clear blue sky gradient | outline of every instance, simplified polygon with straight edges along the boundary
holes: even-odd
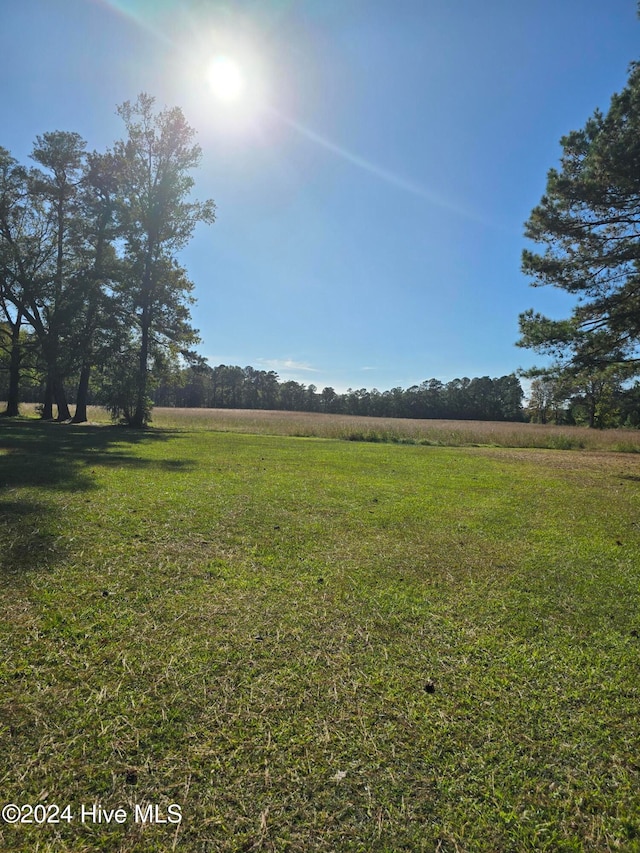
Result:
[[[565,315],[572,301],[558,291],[530,288],[520,269],[524,222],[544,191],[547,170],[558,163],[561,135],[583,126],[596,107],[606,110],[612,93],[624,87],[630,62],[640,58],[640,29],[635,0],[264,0],[233,3],[213,0],[1,0],[0,11],[2,145],[26,163],[36,135],[51,130],[79,131],[91,149],[104,150],[124,133],[114,107],[144,91],[156,96],[158,107],[179,105],[196,131],[204,156],[196,177],[195,196],[217,201],[217,223],[199,229],[181,258],[197,288],[193,319],[203,340],[200,350],[213,365],[222,363],[276,370],[282,378],[335,389],[408,387],[425,379],[502,375],[541,361],[535,354],[516,348],[518,314],[531,306],[557,317]],[[206,81],[206,65],[218,54],[233,55],[244,69],[246,94],[238,103],[226,105],[215,98]]]

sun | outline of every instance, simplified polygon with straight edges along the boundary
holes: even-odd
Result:
[[[220,100],[227,103],[232,103],[241,99],[245,89],[245,79],[242,69],[236,61],[227,56],[218,56],[211,61],[207,70],[207,82],[215,96]]]

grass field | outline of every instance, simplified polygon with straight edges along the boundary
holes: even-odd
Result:
[[[292,414],[218,413],[198,425],[194,415],[164,409],[153,416],[156,428],[139,434],[107,425],[64,426],[25,419],[0,423],[0,649],[0,790],[4,803],[72,806],[60,823],[0,824],[0,850],[51,853],[184,851],[188,853],[378,851],[640,851],[640,455],[605,450],[634,449],[635,433],[588,434],[587,451],[442,444],[507,444],[525,425],[490,425],[441,425],[459,440],[399,431],[381,438],[382,425]],[[158,817],[167,819],[171,803],[181,807],[181,823],[136,823],[136,806],[159,805]],[[110,810],[119,808],[125,822],[106,822]]]
[[[327,438],[354,441],[418,444],[429,446],[490,446],[559,449],[567,450],[574,449],[603,450],[640,454],[640,430],[632,429],[595,430],[584,427],[533,424],[527,423],[386,418],[328,414],[255,410],[164,408],[157,407],[153,411],[153,425],[158,428],[184,431],[205,430],[253,434]],[[100,407],[89,407],[89,419],[94,424],[109,424],[109,414]],[[23,405],[24,414],[35,417],[35,405]]]

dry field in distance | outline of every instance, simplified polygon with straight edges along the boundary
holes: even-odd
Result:
[[[595,451],[640,452],[640,430],[626,429],[594,430],[584,427],[546,425],[529,423],[386,418],[304,412],[254,410],[156,407],[153,411],[152,426],[161,429],[184,430],[204,430],[253,434],[329,438],[342,440],[418,444],[438,446],[486,446],[557,449],[562,450],[582,449]],[[89,416],[92,423],[110,423],[108,412],[100,407],[90,407]],[[35,415],[35,405],[23,404],[21,411],[26,415]]]

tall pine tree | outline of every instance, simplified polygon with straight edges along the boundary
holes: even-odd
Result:
[[[561,363],[577,370],[597,370],[611,364],[626,364],[640,369],[640,64],[633,63],[625,90],[613,96],[607,115],[596,111],[582,130],[572,132],[561,140],[563,151],[560,169],[550,169],[545,194],[526,224],[526,236],[544,247],[542,253],[524,250],[522,267],[534,286],[552,285],[577,296],[577,304],[570,317],[556,322],[531,309],[520,316],[521,345],[559,358]]]

